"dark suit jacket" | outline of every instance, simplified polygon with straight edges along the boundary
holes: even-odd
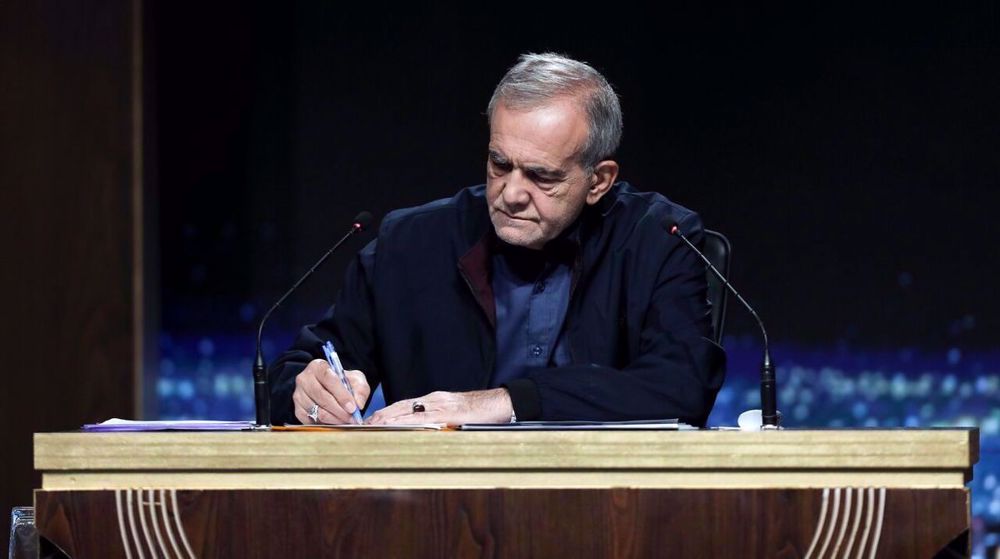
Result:
[[[666,222],[677,222],[697,245],[704,234],[699,216],[656,193],[640,193],[626,183],[617,183],[596,206],[587,206],[576,225],[580,246],[574,267],[570,301],[561,335],[568,342],[572,365],[532,369],[524,377],[507,383],[518,420],[615,420],[675,418],[703,426],[725,375],[725,353],[712,339],[705,266],[696,255],[663,228]],[[361,250],[348,269],[345,283],[332,311],[317,324],[304,327],[293,345],[270,368],[272,422],[279,424],[296,422],[291,398],[295,377],[311,359],[322,358],[321,341],[332,338],[346,368],[364,370],[373,389],[381,381],[387,403],[421,396],[436,390],[467,391],[489,388],[495,357],[495,311],[490,279],[491,239],[496,237],[487,210],[484,185],[462,190],[452,198],[390,213],[382,222],[377,238]]]

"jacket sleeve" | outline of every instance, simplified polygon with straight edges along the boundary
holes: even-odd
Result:
[[[709,304],[707,300],[707,270],[701,258],[678,239],[671,239],[654,282],[647,309],[636,313],[639,320],[637,345],[623,368],[615,368],[593,364],[582,364],[530,370],[525,377],[507,383],[517,417],[522,420],[598,420],[603,421],[666,418],[675,418],[699,427],[704,425],[724,378],[726,361],[723,349],[713,341]],[[691,213],[679,226],[695,245],[701,247],[704,237],[700,219]]]
[[[292,346],[276,359],[269,369],[269,377],[271,397],[271,419],[273,424],[297,423],[292,402],[296,376],[314,359],[324,359],[322,345],[327,339],[333,342],[346,369],[354,369],[363,371],[373,392],[381,379],[375,356],[373,299],[371,285],[374,269],[376,243],[374,239],[358,253],[348,266],[343,286],[334,305],[319,322],[302,328]]]

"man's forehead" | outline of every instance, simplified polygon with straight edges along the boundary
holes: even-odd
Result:
[[[489,147],[489,151],[508,163],[522,168],[533,167],[542,167],[552,169],[560,169],[570,166],[573,160],[572,154],[568,156],[561,156],[547,152],[526,149],[522,146],[511,149],[505,149],[503,140],[492,136]]]
[[[537,108],[522,110],[514,110],[501,106],[495,111],[491,123],[490,149],[519,164],[543,164],[549,166],[564,167],[572,162],[586,138],[586,121],[578,107],[573,102],[554,102]]]

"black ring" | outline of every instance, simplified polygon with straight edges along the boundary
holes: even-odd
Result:
[[[412,405],[412,412],[415,413],[419,413],[427,411],[424,405],[424,404],[418,401],[419,402],[414,402]]]

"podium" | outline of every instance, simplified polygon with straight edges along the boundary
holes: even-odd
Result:
[[[429,431],[45,433],[35,434],[35,467],[42,473],[42,487],[34,492],[39,535],[71,557],[570,557],[904,557],[963,556],[969,554],[970,492],[965,486],[978,459],[978,429],[901,429],[897,430],[788,430],[769,432],[700,431]]]

